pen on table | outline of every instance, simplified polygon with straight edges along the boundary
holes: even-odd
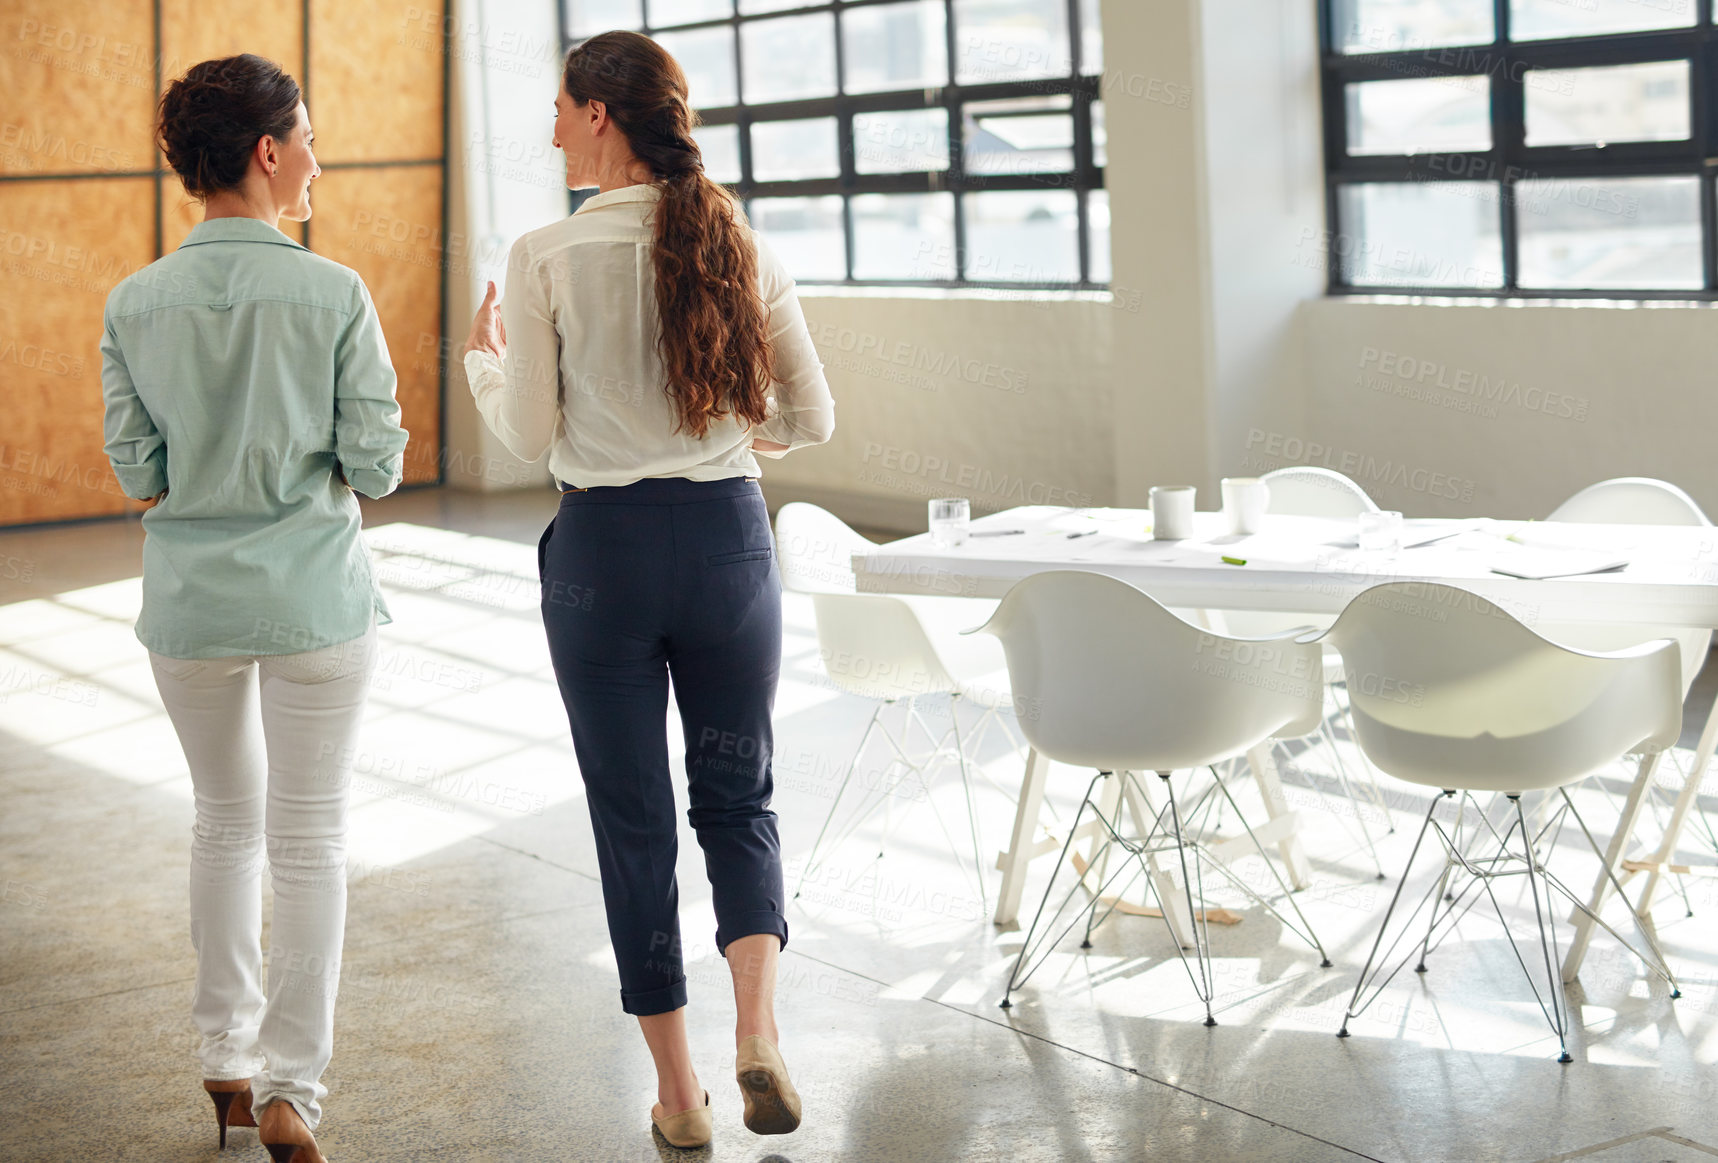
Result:
[[[1001,536],[1022,534],[1026,533],[1024,529],[1006,529],[1004,530],[977,530],[970,533],[970,537],[980,537]]]
[[[1074,539],[1094,534],[1099,531],[1094,529],[1079,532],[1075,532],[1066,534],[1067,539]]]

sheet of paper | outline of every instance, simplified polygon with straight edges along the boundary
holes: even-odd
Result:
[[[1618,555],[1613,551],[1521,547],[1500,555],[1492,565],[1493,572],[1507,576],[1535,580],[1604,573],[1625,569],[1630,559]]]

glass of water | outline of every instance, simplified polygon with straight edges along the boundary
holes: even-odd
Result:
[[[1401,549],[1403,515],[1398,511],[1361,512],[1358,517],[1358,546],[1362,551],[1394,553]]]
[[[940,548],[951,548],[959,546],[967,540],[970,517],[969,501],[965,498],[941,498],[928,501],[929,531],[934,545]]]

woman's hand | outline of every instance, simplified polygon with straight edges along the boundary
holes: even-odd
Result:
[[[500,319],[497,290],[493,281],[489,281],[485,296],[477,311],[462,355],[475,350],[487,351],[498,358],[504,358],[506,343],[505,328]]]

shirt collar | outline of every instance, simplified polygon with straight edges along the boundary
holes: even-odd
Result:
[[[643,183],[618,188],[596,194],[586,199],[576,210],[574,214],[611,205],[629,202],[651,202],[659,200],[661,193],[660,185],[652,183]]]
[[[221,241],[235,241],[269,243],[307,249],[275,227],[259,219],[240,216],[232,216],[206,220],[194,226],[182,243],[181,247]]]

